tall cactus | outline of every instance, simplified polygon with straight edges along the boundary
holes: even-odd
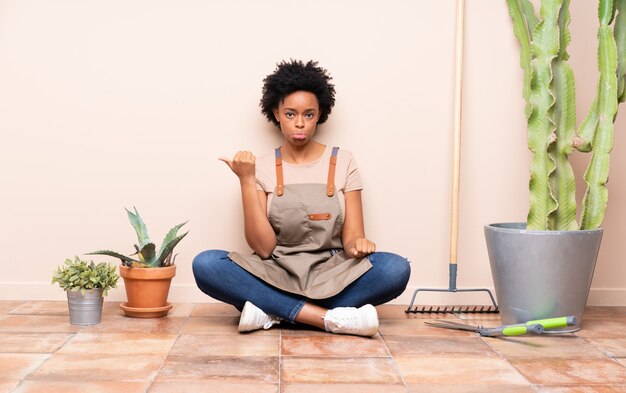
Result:
[[[506,0],[514,25],[514,33],[521,45],[520,64],[524,72],[524,82],[523,95],[526,101],[525,112],[528,124],[528,145],[533,155],[531,164],[530,191],[530,206],[526,228],[533,230],[561,230],[592,229],[600,226],[606,209],[609,154],[613,145],[614,122],[618,103],[626,100],[625,78],[626,74],[626,0],[599,0],[598,16],[600,23],[598,30],[598,68],[600,72],[596,97],[580,127],[576,131],[575,86],[573,73],[568,63],[569,56],[566,49],[570,41],[569,24],[570,20],[569,5],[571,0],[542,0],[538,17],[529,0]],[[584,197],[580,225],[576,221],[575,178],[568,158],[574,149],[593,153],[584,177],[587,184],[587,190]]]

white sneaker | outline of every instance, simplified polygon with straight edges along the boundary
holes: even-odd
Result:
[[[257,330],[262,328],[267,330],[276,324],[280,323],[281,319],[267,314],[250,302],[247,301],[242,311],[238,328],[238,332],[245,332]]]
[[[328,332],[343,334],[348,334],[364,336],[374,336],[378,331],[379,326],[377,313],[375,308],[370,303],[359,308],[349,307],[339,307],[328,310],[324,319],[325,330]]]

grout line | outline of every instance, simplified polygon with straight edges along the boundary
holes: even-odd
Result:
[[[172,350],[179,339],[183,329],[189,318],[188,316],[182,326],[179,332],[176,333],[176,337],[171,346],[165,354],[161,363],[157,369],[153,377],[148,380],[148,385],[146,388],[145,393],[147,393],[156,381],[156,377],[158,376],[160,372],[163,368],[166,361]],[[147,334],[145,336],[149,338],[150,334]]]
[[[613,356],[611,355],[607,352],[598,347],[592,342],[588,339],[594,337],[585,337],[576,335],[576,337],[578,337],[582,339],[603,355],[617,363],[621,365],[621,363],[617,360],[618,356]],[[603,337],[599,337],[597,338],[601,338]]]
[[[534,384],[522,373],[505,357],[493,347],[489,344],[489,343],[484,337],[480,336],[479,337],[483,343],[489,347],[498,357],[504,361],[518,374],[532,386]]]
[[[379,334],[391,361],[392,367],[397,373],[400,376],[402,383],[408,392],[411,392],[410,388],[409,388],[404,376],[399,367],[395,359],[391,353],[389,348],[385,340],[385,338],[379,331],[378,335]]]

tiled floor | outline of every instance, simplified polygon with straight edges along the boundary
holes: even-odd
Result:
[[[135,319],[122,316],[118,303],[105,303],[102,324],[89,327],[70,326],[66,303],[42,301],[0,301],[0,392],[43,392],[47,393],[98,392],[197,392],[309,393],[342,392],[350,393],[447,392],[626,392],[626,307],[590,307],[584,315],[584,329],[574,334],[507,339],[479,337],[472,333],[437,329],[424,325],[425,320],[435,318],[424,314],[404,314],[404,306],[389,305],[378,307],[381,333],[372,338],[333,335],[313,330],[279,327],[247,334],[237,334],[238,313],[233,307],[217,304],[176,304],[168,317],[157,319]],[[495,325],[499,323],[499,315],[447,315],[474,324]]]

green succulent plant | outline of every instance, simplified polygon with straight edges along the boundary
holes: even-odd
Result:
[[[136,252],[128,256],[109,250],[100,250],[85,254],[88,255],[105,255],[114,257],[120,259],[123,265],[130,267],[152,268],[159,267],[164,267],[174,265],[176,255],[173,254],[174,247],[189,233],[187,232],[177,237],[178,230],[187,222],[174,226],[166,235],[158,252],[154,243],[149,238],[147,229],[136,208],[134,208],[134,213],[126,209],[129,220],[136,232],[139,244],[134,245]],[[136,256],[136,258],[131,258],[131,256]]]
[[[596,96],[585,118],[576,130],[576,123],[574,75],[568,63],[569,55],[566,49],[571,39],[569,29],[570,17],[569,8],[570,0],[542,0],[538,16],[529,0],[507,0],[508,8],[514,23],[514,33],[521,45],[520,64],[524,71],[523,94],[526,101],[525,113],[528,127],[528,146],[532,153],[530,187],[530,207],[527,220],[527,230],[561,230],[594,229],[601,225],[605,214],[608,197],[607,183],[609,170],[609,155],[613,146],[614,123],[618,105],[626,99],[625,81],[626,67],[626,0],[598,0],[598,49],[597,53],[599,74]],[[576,219],[577,209],[574,172],[568,160],[570,154],[575,150],[593,153],[583,179],[587,182],[587,189],[583,199],[580,223]]]
[[[76,256],[74,260],[66,259],[63,266],[58,266],[53,275],[52,283],[58,283],[60,287],[64,290],[80,291],[84,294],[87,290],[102,288],[105,297],[108,293],[108,289],[115,288],[119,277],[115,266],[104,262],[96,264],[92,261],[87,262]]]

